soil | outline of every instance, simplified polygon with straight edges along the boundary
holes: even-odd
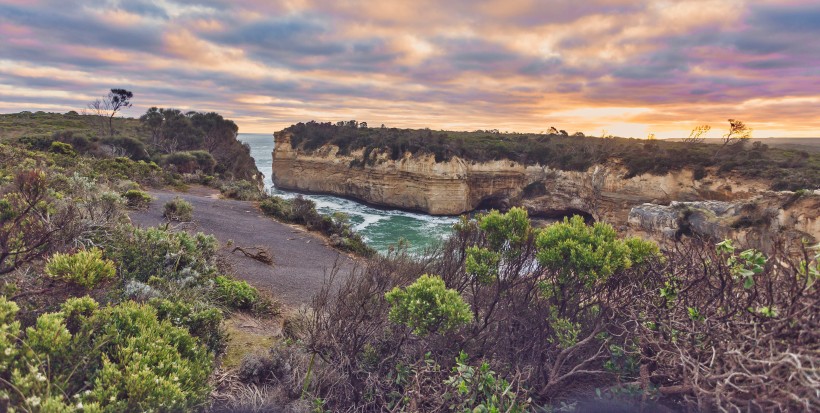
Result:
[[[339,274],[348,273],[356,263],[354,259],[328,246],[326,239],[296,226],[282,224],[263,214],[253,202],[220,199],[217,191],[204,187],[192,187],[186,192],[156,190],[148,191],[154,198],[149,209],[129,213],[133,224],[142,227],[165,225],[166,221],[162,216],[163,204],[177,196],[193,204],[193,223],[171,224],[192,231],[214,235],[222,247],[219,252],[220,257],[232,267],[233,275],[264,291],[268,291],[283,304],[289,307],[297,307],[308,304],[314,294],[320,290],[326,277],[336,264],[341,268]],[[266,249],[275,261],[272,266],[246,256],[240,252],[230,252],[237,246],[247,249],[258,247]],[[228,248],[229,239],[234,244]]]

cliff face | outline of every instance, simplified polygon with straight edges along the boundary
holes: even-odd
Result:
[[[280,188],[332,194],[350,197],[374,204],[419,211],[437,215],[455,215],[485,207],[503,208],[512,205],[523,205],[536,217],[557,217],[575,213],[617,224],[625,224],[631,207],[647,202],[662,203],[711,199],[730,200],[748,197],[763,190],[767,184],[730,178],[707,178],[695,182],[690,171],[681,171],[662,176],[643,175],[624,179],[625,170],[617,165],[597,165],[584,172],[558,170],[536,165],[525,165],[507,160],[477,163],[454,157],[449,162],[435,162],[433,155],[415,156],[408,154],[398,160],[392,160],[385,154],[378,154],[372,165],[350,166],[362,160],[361,151],[339,156],[337,147],[328,145],[309,153],[295,150],[291,145],[290,133],[276,133],[276,145],[273,154],[273,182]]]
[[[391,160],[384,154],[378,155],[375,164],[359,167],[350,167],[353,162],[363,159],[361,151],[355,152],[347,156],[338,155],[338,148],[334,146],[325,146],[311,153],[298,152],[291,146],[289,133],[276,133],[276,148],[273,153],[272,179],[277,187],[351,197],[373,204],[420,211],[435,215],[455,215],[475,209],[482,201],[514,197],[529,184],[529,174],[524,166],[508,162],[497,162],[474,165],[457,158],[437,163],[432,155],[417,157],[407,156],[395,161]]]
[[[810,242],[816,242],[820,236],[820,189],[813,192],[798,193],[790,192],[767,192],[751,198],[733,202],[717,201],[673,202],[669,205],[643,204],[632,208],[629,215],[629,228],[631,233],[661,240],[673,240],[683,234],[718,241],[725,239],[736,239],[743,245],[755,247],[768,253],[773,251],[780,241],[786,241],[786,245],[797,245],[794,241],[805,239]]]

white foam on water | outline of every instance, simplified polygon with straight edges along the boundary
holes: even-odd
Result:
[[[378,209],[349,199],[326,195],[304,194],[304,198],[314,201],[319,212],[327,214],[342,212],[351,217],[354,229],[361,235],[365,242],[381,252],[386,252],[389,244],[396,244],[400,238],[413,237],[415,242],[411,242],[411,252],[419,253],[430,244],[445,239],[451,232],[452,225],[458,221],[457,217],[427,215],[420,213],[389,209]],[[238,139],[248,143],[257,166],[264,176],[264,183],[270,194],[289,199],[297,197],[298,193],[280,190],[274,187],[270,177],[272,162],[273,139],[271,135],[261,134],[240,134]],[[409,228],[406,219],[414,221]]]

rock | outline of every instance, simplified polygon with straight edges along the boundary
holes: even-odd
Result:
[[[768,191],[749,199],[734,201],[713,201],[673,202],[668,206],[646,203],[632,208],[628,216],[629,232],[636,235],[663,240],[672,240],[684,236],[695,236],[717,242],[728,238],[737,240],[747,247],[754,248],[770,253],[776,248],[779,242],[784,241],[791,245],[796,245],[795,241],[804,240],[814,244],[820,240],[820,189],[812,192],[778,192]]]
[[[625,223],[632,208],[647,202],[661,203],[709,200],[728,201],[746,198],[760,193],[768,187],[769,182],[744,180],[733,176],[713,177],[709,180],[694,180],[691,170],[675,171],[663,176],[643,175],[625,178],[627,170],[618,164],[596,165],[585,171],[564,171],[538,165],[526,165],[508,160],[485,162],[467,161],[455,156],[446,162],[436,162],[433,155],[406,155],[393,161],[387,153],[377,153],[372,164],[358,166],[363,156],[362,150],[341,156],[336,146],[327,145],[306,153],[291,146],[291,133],[282,131],[275,134],[276,144],[273,154],[272,179],[279,188],[331,194],[353,198],[372,204],[422,212],[434,215],[455,215],[481,208],[508,208],[512,206],[523,206],[535,217],[554,219],[578,213],[589,220],[603,220],[617,225]]]

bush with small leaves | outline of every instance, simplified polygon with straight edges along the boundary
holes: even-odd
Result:
[[[174,199],[165,203],[163,216],[170,221],[190,222],[193,218],[193,206],[187,201],[179,197],[175,197]]]
[[[125,199],[126,206],[132,209],[139,210],[148,209],[153,198],[147,193],[143,191],[136,189],[131,189],[122,194],[122,198]]]
[[[215,295],[218,300],[231,308],[248,310],[252,308],[260,299],[258,290],[242,280],[233,280],[224,276],[217,276],[214,281],[215,285]]]
[[[202,404],[209,394],[208,378],[211,372],[213,356],[182,328],[173,326],[167,321],[160,321],[152,307],[131,302],[102,308],[93,300],[87,297],[67,300],[60,312],[41,315],[33,326],[22,331],[15,317],[18,309],[15,303],[0,297],[0,354],[0,370],[11,373],[0,381],[0,392],[8,404],[24,411],[57,412],[87,411],[100,412],[141,411],[189,411]]]
[[[389,318],[392,322],[405,325],[411,329],[414,334],[421,336],[440,331],[444,332],[468,323],[471,319],[470,307],[455,290],[446,288],[444,281],[439,277],[424,274],[412,284],[403,289],[396,287],[385,295],[385,299],[390,303]]]
[[[136,280],[145,284],[152,277],[158,277],[162,279],[178,279],[189,276],[196,278],[212,277],[216,271],[214,259],[218,245],[214,237],[203,233],[189,234],[185,232],[173,232],[156,228],[139,228],[127,226],[116,231],[111,242],[106,245],[107,255],[117,263],[120,273],[125,280]]]
[[[102,250],[95,248],[86,250],[82,250],[72,254],[67,254],[55,253],[48,261],[46,267],[46,273],[52,278],[81,286],[88,289],[95,288],[98,284],[114,277],[116,273],[116,270],[113,262],[102,257]]]
[[[225,349],[227,342],[227,334],[222,324],[223,320],[222,312],[211,305],[201,301],[193,302],[174,301],[160,298],[153,298],[147,303],[156,309],[159,320],[167,320],[174,326],[187,329],[191,335],[199,339],[213,354],[221,354]]]
[[[71,144],[63,143],[64,142],[53,141],[50,145],[49,152],[56,153],[54,154],[59,154],[71,156],[76,156],[76,152]]]
[[[468,355],[462,351],[456,359],[456,364],[452,369],[452,375],[445,380],[445,384],[452,389],[450,411],[456,411],[481,413],[490,412],[524,413],[529,410],[529,402],[520,390],[494,372],[486,362],[477,368],[468,364]]]

